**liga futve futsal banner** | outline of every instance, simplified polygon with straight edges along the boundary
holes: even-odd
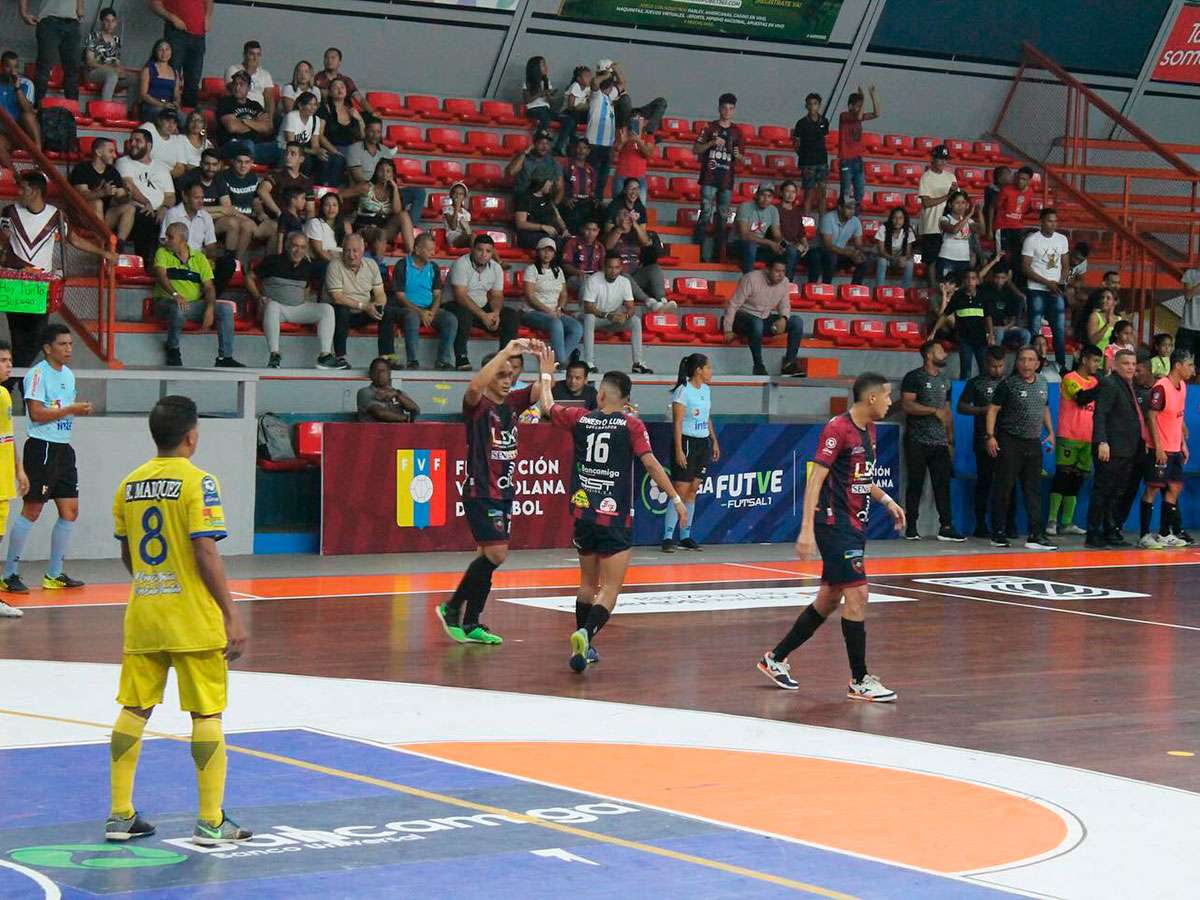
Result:
[[[819,42],[828,41],[842,6],[842,0],[561,0],[560,13],[562,17],[671,30],[683,30],[747,36],[769,40]]]

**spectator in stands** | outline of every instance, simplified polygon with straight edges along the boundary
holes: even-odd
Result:
[[[1200,269],[1193,268],[1185,271],[1181,279],[1183,290],[1181,297],[1182,305],[1181,321],[1175,335],[1176,348],[1192,352],[1194,356],[1200,352],[1200,305],[1197,301],[1200,297]]]
[[[521,151],[510,161],[505,171],[506,176],[513,179],[513,191],[516,196],[527,192],[531,183],[534,179],[553,182],[556,196],[560,186],[561,172],[558,164],[551,152],[552,137],[548,131],[540,130],[534,133],[531,146]]]
[[[1043,318],[1048,319],[1053,335],[1055,357],[1059,372],[1066,372],[1065,351],[1065,311],[1062,282],[1066,271],[1065,262],[1070,252],[1067,237],[1057,231],[1057,214],[1054,208],[1045,207],[1039,215],[1040,229],[1025,238],[1021,249],[1023,271],[1028,285],[1031,331],[1036,337],[1040,332]]]
[[[194,184],[201,185],[204,195],[204,207],[212,217],[218,238],[224,238],[226,250],[241,258],[245,257],[257,226],[253,220],[234,209],[222,168],[219,154],[211,148],[202,153],[200,168],[181,181],[181,189],[186,190]]]
[[[807,254],[809,247],[807,237],[804,209],[796,203],[799,193],[797,186],[792,180],[786,180],[779,185],[780,202],[778,208],[779,226],[786,268],[786,274],[789,281],[793,280],[799,259]]]
[[[702,261],[711,262],[724,258],[727,235],[726,228],[736,176],[736,166],[741,157],[744,143],[741,128],[732,121],[738,99],[731,93],[724,93],[718,100],[718,118],[709,123],[701,132],[692,148],[700,163],[701,206],[694,233],[694,242],[702,246]],[[714,235],[709,237],[710,227]]]
[[[7,252],[3,254],[3,266],[15,269],[30,269],[62,274],[65,261],[65,248],[60,244],[63,240],[76,249],[115,262],[117,255],[87,239],[71,228],[58,208],[46,202],[47,182],[44,174],[31,169],[18,176],[18,200],[0,210],[0,232],[7,243]],[[31,365],[39,352],[39,335],[46,324],[47,314],[7,312],[6,316],[12,341],[14,365],[26,367]],[[58,261],[54,259],[56,246],[61,252]]]
[[[0,106],[18,123],[29,138],[40,147],[40,130],[32,102],[21,88],[19,70],[19,56],[11,50],[0,53]],[[12,148],[12,138],[0,131],[0,167],[13,170],[10,152]]]
[[[275,86],[271,73],[261,66],[262,51],[261,44],[256,40],[250,40],[243,44],[243,58],[241,63],[228,66],[225,75],[226,84],[230,81],[235,73],[239,71],[245,72],[251,78],[247,96],[264,107],[271,121],[275,121]]]
[[[940,522],[938,541],[962,542],[965,538],[953,527],[950,494],[950,488],[953,477],[953,423],[950,407],[951,381],[945,372],[947,361],[946,351],[936,340],[928,340],[920,347],[922,365],[906,374],[901,384],[902,408],[905,414],[904,447],[906,464],[905,483],[906,540],[919,540],[918,521],[927,470],[933,486],[934,499]]]
[[[973,450],[976,466],[976,481],[974,495],[975,523],[974,538],[989,538],[993,532],[1002,530],[998,527],[988,528],[988,509],[995,476],[996,460],[986,450],[986,414],[995,389],[1004,378],[1007,358],[1004,348],[996,343],[987,348],[984,358],[984,370],[965,384],[956,408],[958,414],[973,417]],[[1006,533],[1015,533],[1015,504],[1010,503]]]
[[[996,212],[1000,194],[1006,185],[1012,183],[1014,176],[1012,168],[1008,166],[999,166],[994,168],[992,176],[992,182],[985,190],[984,200],[982,209],[984,221],[984,233],[990,238],[994,238],[997,227],[997,221]],[[996,249],[997,254],[1001,252],[1002,248],[998,245]]]
[[[890,210],[882,226],[877,232],[876,285],[883,285],[889,272],[902,271],[902,287],[907,290],[912,284],[914,257],[917,247],[917,239],[911,227],[908,214],[904,207],[898,206]]]
[[[1143,458],[1145,447],[1143,440],[1145,433],[1144,413],[1139,403],[1134,379],[1137,366],[1136,353],[1123,349],[1116,354],[1110,375],[1100,377],[1097,387],[1092,426],[1092,442],[1095,448],[1096,473],[1089,501],[1085,546],[1094,549],[1128,546],[1120,532],[1140,480],[1137,463]],[[1130,503],[1121,510],[1124,493],[1131,493]]]
[[[956,289],[953,283],[943,281],[940,285],[943,299],[943,309],[930,334],[935,336],[948,320],[953,320],[953,333],[959,354],[959,379],[970,379],[973,359],[981,373],[984,368],[984,356],[988,345],[992,343],[991,334],[987,326],[984,299],[979,290],[981,282],[979,270],[968,269],[961,274],[961,286]]]
[[[604,212],[605,226],[610,229],[615,226],[623,213],[627,213],[632,224],[637,228],[645,229],[648,222],[648,216],[646,208],[640,194],[640,187],[637,179],[628,179],[623,183],[620,193],[609,203]]]
[[[562,257],[563,268],[568,277],[567,282],[569,291],[578,295],[583,283],[588,277],[602,269],[607,251],[603,243],[599,240],[600,226],[596,221],[590,220],[583,223],[575,236],[570,237],[563,248]]]
[[[459,257],[451,267],[449,278],[443,290],[443,308],[456,317],[458,328],[454,343],[456,359],[454,367],[460,371],[472,371],[467,350],[468,341],[472,327],[479,327],[490,334],[497,335],[501,349],[517,336],[520,316],[517,310],[505,307],[503,303],[504,279],[502,267],[493,258],[495,247],[493,238],[487,232],[475,235],[471,253]]]
[[[1104,363],[1104,371],[1111,371],[1113,361],[1117,352],[1122,349],[1137,350],[1134,324],[1130,321],[1122,319],[1115,324],[1112,329],[1112,338],[1108,345],[1103,351]],[[1153,375],[1153,357],[1151,369]]]
[[[116,29],[118,20],[115,10],[109,6],[98,11],[97,28],[90,32],[83,45],[84,79],[87,83],[101,85],[101,100],[110,101],[114,98],[118,86],[126,82],[127,97],[135,92],[136,79],[127,78],[122,62],[122,40]]]
[[[158,112],[153,121],[142,123],[141,129],[151,136],[151,153],[153,158],[167,166],[176,180],[182,177],[188,170],[186,159],[189,154],[183,145],[188,144],[187,139],[178,134],[179,120],[175,112],[167,109],[163,109]]]
[[[219,99],[216,107],[218,142],[223,143],[226,159],[232,159],[238,152],[246,152],[256,162],[272,166],[278,163],[282,155],[282,146],[273,139],[274,125],[262,105],[248,98],[250,77],[241,71],[234,73],[229,82],[229,92]]]
[[[196,106],[202,77],[207,33],[211,29],[214,0],[150,0],[150,8],[165,21],[163,37],[171,44],[174,64],[183,74],[182,106],[191,108]]]
[[[874,84],[867,88],[872,107],[870,112],[864,112],[864,96],[860,85],[857,91],[849,96],[847,109],[840,114],[838,134],[840,186],[840,195],[844,200],[852,191],[857,206],[861,206],[865,191],[865,176],[863,159],[866,149],[863,140],[863,122],[879,118],[879,107]]]
[[[248,264],[247,251],[254,241],[270,243],[276,231],[275,222],[266,215],[258,198],[262,179],[253,171],[251,158],[247,153],[241,152],[234,156],[230,170],[225,173],[225,183],[233,209],[242,217],[240,224],[242,229],[238,253],[244,270]]]
[[[349,76],[341,72],[342,54],[339,48],[331,47],[325,51],[323,57],[324,69],[316,75],[314,80],[317,87],[322,91],[328,91],[333,81],[339,78],[345,82],[349,98],[368,116],[377,117],[366,97],[359,89],[354,80]]]
[[[554,241],[557,247],[567,236],[566,226],[553,200],[555,185],[553,181],[533,178],[527,191],[516,196],[514,221],[518,246],[529,251],[539,247],[543,238],[547,236]]]
[[[79,99],[79,73],[81,40],[80,21],[84,13],[84,0],[41,0],[37,16],[30,12],[30,0],[18,0],[18,12],[25,23],[36,29],[37,51],[35,82],[35,100],[39,106],[46,94],[52,66],[57,61],[63,68],[63,93],[69,99]]]
[[[452,313],[443,308],[441,277],[438,264],[434,260],[435,242],[430,232],[424,232],[416,237],[414,251],[395,265],[392,284],[394,303],[389,305],[389,314],[402,325],[408,369],[419,369],[418,348],[420,327],[433,328],[438,332],[438,343],[435,367],[439,370],[452,370],[455,366],[451,352],[458,330],[458,321]],[[385,354],[390,361],[395,359],[394,354]]]
[[[280,93],[282,111],[285,115],[293,110],[296,98],[301,94],[307,92],[316,94],[320,99],[323,95],[321,88],[316,85],[313,66],[308,60],[301,60],[294,66],[293,75],[290,81],[282,86]]]
[[[943,236],[940,223],[946,204],[957,188],[956,176],[946,169],[946,162],[949,158],[949,152],[944,145],[938,145],[932,151],[930,165],[922,175],[918,187],[918,199],[922,207],[918,225],[919,251],[926,268],[930,288],[936,288],[937,282],[936,262],[940,252]]]
[[[389,245],[402,228],[407,235],[412,233],[412,221],[404,210],[400,191],[395,181],[395,169],[390,161],[380,160],[376,165],[372,180],[364,193],[359,196],[353,228],[357,231],[370,226],[380,227]]]
[[[128,240],[134,224],[135,207],[130,201],[130,195],[114,164],[116,159],[116,143],[109,138],[97,137],[93,143],[90,159],[79,163],[71,170],[68,180],[92,205],[94,210],[116,234],[119,246]]]
[[[595,387],[588,383],[590,371],[588,363],[581,360],[576,359],[569,362],[566,367],[564,380],[553,383],[552,398],[558,402],[568,401],[582,404],[585,409],[592,410],[597,408],[597,392]]]
[[[594,343],[596,330],[630,335],[632,358],[631,371],[635,374],[649,374],[653,372],[644,363],[641,318],[636,314],[632,282],[622,273],[623,261],[619,254],[611,252],[605,257],[603,269],[589,275],[583,283],[580,294],[583,316],[584,358],[588,372],[596,372]]]
[[[611,61],[602,60],[596,74],[595,82],[589,101],[586,136],[590,149],[589,160],[596,172],[595,198],[598,202],[603,200],[605,187],[611,174],[613,146],[616,140],[616,120],[615,103],[619,93]]]
[[[1171,366],[1170,357],[1174,350],[1174,337],[1168,333],[1158,333],[1153,336],[1151,344],[1153,353],[1151,360],[1151,373],[1157,379],[1169,374]]]
[[[678,306],[672,300],[668,306],[665,300],[665,279],[661,268],[657,263],[659,246],[654,233],[648,231],[643,222],[638,220],[636,210],[618,209],[615,220],[610,224],[604,240],[606,251],[616,252],[622,257],[624,274],[630,278],[635,301],[644,303],[652,311]]]
[[[1110,344],[1116,324],[1120,321],[1120,316],[1117,310],[1117,301],[1116,296],[1111,290],[1103,289],[1095,294],[1092,304],[1092,308],[1087,321],[1087,343],[1097,346],[1103,353]]]
[[[1029,524],[1029,535],[1024,547],[1033,550],[1053,550],[1057,548],[1044,533],[1043,505],[1041,496],[1043,429],[1050,448],[1056,443],[1048,405],[1049,388],[1044,377],[1037,372],[1038,355],[1031,346],[1018,351],[1015,372],[997,386],[990,402],[986,419],[987,453],[997,460],[996,478],[993,486],[991,523],[994,530],[1007,521],[1012,490],[1019,483],[1022,490]],[[992,546],[1010,547],[1009,535],[993,530]]]
[[[337,186],[332,177],[334,170],[344,168],[344,161],[341,165],[331,161],[336,152],[324,136],[324,123],[317,114],[318,102],[315,94],[309,93],[299,96],[292,111],[286,114],[280,126],[278,141],[281,148],[292,142],[301,145],[304,156],[303,170],[317,182]]]
[[[660,127],[668,105],[666,99],[659,97],[639,107],[634,107],[632,97],[628,89],[628,81],[617,63],[606,60],[600,62],[609,66],[611,74],[611,95],[613,99],[615,115],[615,124],[618,129],[626,126],[635,114],[645,119],[643,133],[649,135],[656,133]]]
[[[413,422],[420,413],[420,408],[408,395],[391,385],[391,369],[387,359],[378,356],[369,366],[369,375],[371,383],[358,391],[356,396],[357,416],[359,422],[406,423]]]
[[[323,271],[320,264],[330,262],[341,255],[344,240],[352,231],[349,220],[342,219],[341,198],[336,192],[329,192],[322,197],[317,206],[318,214],[307,221],[304,232],[309,241],[309,251],[314,260],[318,262],[318,272]]]
[[[780,231],[778,210],[774,204],[774,190],[769,184],[762,184],[757,189],[753,200],[748,200],[739,204],[734,223],[735,236],[738,242],[737,251],[741,258],[741,267],[743,274],[752,271],[760,253],[783,257],[786,252]],[[794,267],[795,257],[793,252],[791,260],[785,260]]]
[[[646,119],[640,115],[630,116],[629,122],[619,129],[616,143],[617,153],[614,177],[614,184],[619,183],[625,185],[631,179],[638,183],[640,200],[644,203],[648,201],[647,180],[649,160],[654,158],[654,136],[645,132]]]
[[[204,254],[189,247],[187,225],[177,221],[166,229],[165,243],[157,249],[154,258],[156,315],[168,323],[166,343],[166,366],[173,367],[182,366],[179,338],[187,321],[198,321],[204,331],[216,325],[218,335],[218,351],[215,363],[216,367],[243,367],[233,357],[235,302],[217,299],[210,262]]]
[[[989,264],[990,268],[979,291],[983,299],[986,325],[994,345],[1017,347],[1028,345],[1031,338],[1029,331],[1023,326],[1026,320],[1025,309],[1025,297],[1013,282],[1007,261],[997,256]]]
[[[974,234],[976,210],[965,192],[954,190],[946,203],[946,210],[938,222],[942,235],[936,263],[936,280],[939,285],[950,279],[957,283],[965,271],[970,268],[972,263],[971,240]]]
[[[329,261],[324,277],[324,289],[327,302],[333,304],[335,315],[333,351],[339,361],[346,359],[348,334],[351,328],[377,324],[379,349],[382,356],[386,330],[394,342],[394,321],[390,321],[385,329],[382,322],[387,301],[382,275],[377,264],[365,255],[365,243],[361,235],[351,233],[345,237],[340,254]]]
[[[249,294],[259,304],[264,335],[269,351],[268,368],[279,368],[281,364],[280,343],[281,323],[316,325],[320,351],[315,365],[321,369],[349,369],[349,364],[337,358],[332,351],[335,326],[335,310],[330,304],[320,302],[311,285],[316,276],[314,266],[308,255],[308,241],[301,232],[293,231],[284,236],[284,253],[270,255],[246,272],[246,287]]]
[[[862,283],[865,273],[866,256],[861,247],[862,229],[861,222],[855,213],[855,204],[853,198],[842,196],[836,209],[826,213],[821,217],[818,229],[818,239],[814,241],[806,257],[809,283],[822,283],[831,284],[836,270],[844,261],[855,265],[853,278],[855,283]]]
[[[357,231],[362,236],[365,247],[365,257],[375,261],[380,270],[385,289],[385,294],[390,297],[391,289],[391,279],[388,265],[386,260],[391,250],[391,243],[385,240],[382,230],[378,226],[369,225]]]
[[[786,276],[786,266],[783,258],[776,256],[768,259],[765,270],[747,272],[743,275],[725,309],[723,325],[725,343],[731,344],[735,335],[745,338],[752,354],[753,375],[768,375],[762,354],[762,343],[764,336],[770,338],[787,332],[787,347],[781,366],[781,375],[797,374],[795,361],[804,332],[804,324],[801,316],[792,314],[790,308],[790,296],[791,284]]]
[[[193,182],[181,192],[181,202],[168,210],[162,221],[159,238],[161,243],[166,243],[166,231],[172,224],[181,223],[187,228],[187,241],[190,248],[205,255],[208,259],[213,272],[214,289],[218,295],[223,293],[236,270],[235,254],[227,251],[218,244],[214,221],[204,206],[204,187],[198,183]]]
[[[137,210],[133,227],[130,235],[136,250],[147,266],[152,264],[158,244],[159,226],[168,209],[175,204],[175,190],[170,170],[166,165],[153,159],[150,151],[151,137],[144,129],[136,129],[131,133],[126,146],[126,154],[117,160],[116,167]]]
[[[564,162],[562,169],[562,197],[560,208],[569,233],[576,234],[583,223],[596,217],[598,210],[598,203],[595,198],[596,170],[589,164],[590,146],[586,137],[580,137],[573,145],[571,158]]]
[[[314,186],[312,179],[303,173],[303,165],[304,157],[303,148],[298,142],[289,142],[285,147],[281,165],[266,176],[258,187],[258,197],[268,215],[278,219],[281,214],[281,206],[278,199],[286,189],[295,187],[301,189],[307,197],[312,197]]]
[[[194,110],[187,116],[184,133],[179,143],[182,160],[188,170],[194,170],[201,165],[203,152],[213,146],[207,135],[207,124],[204,114],[198,110]]]
[[[181,107],[182,89],[182,77],[172,61],[172,45],[164,38],[155,42],[149,59],[141,70],[139,78],[139,89],[140,117],[147,120],[154,120],[161,111],[168,111],[178,116]]]
[[[797,154],[797,162],[801,175],[801,184],[804,192],[803,209],[805,213],[815,216],[824,211],[826,186],[829,168],[826,141],[830,125],[829,121],[822,112],[822,97],[816,93],[810,93],[805,97],[806,115],[798,120],[792,131],[793,145]]]
[[[1030,185],[1034,171],[1026,165],[1017,171],[1015,179],[1003,185],[997,198],[993,219],[997,235],[997,252],[1004,252],[1015,271],[1020,271],[1019,261],[1027,231],[1023,223],[1025,215],[1031,207],[1033,191]]]
[[[593,75],[592,70],[586,66],[577,66],[574,70],[572,80],[564,95],[562,107],[558,120],[560,127],[558,138],[554,150],[555,156],[565,156],[579,124],[587,122]]]
[[[304,190],[296,186],[289,186],[282,191],[280,198],[280,212],[276,225],[276,238],[272,242],[273,252],[280,253],[286,250],[286,236],[296,231],[302,233],[308,218],[308,202]]]
[[[544,237],[538,242],[534,251],[534,262],[524,270],[524,296],[527,306],[522,312],[522,320],[525,325],[545,333],[555,353],[558,367],[562,368],[577,351],[584,328],[579,321],[566,313],[568,297],[564,272],[554,261],[558,253],[558,245],[552,237]]]
[[[471,221],[471,214],[467,206],[468,188],[463,182],[459,181],[452,185],[442,204],[442,217],[445,228],[444,234],[447,247],[456,249],[470,246],[473,236]]]
[[[346,165],[346,156],[351,146],[360,142],[364,138],[365,125],[362,116],[349,102],[346,84],[343,79],[335,79],[331,84],[317,113],[324,123],[322,136],[334,152],[329,159],[330,167],[325,183],[336,186],[341,184]]]
[[[555,93],[548,76],[548,67],[546,59],[542,56],[533,56],[526,61],[522,98],[526,117],[532,120],[538,130],[548,130],[553,117],[551,106]]]

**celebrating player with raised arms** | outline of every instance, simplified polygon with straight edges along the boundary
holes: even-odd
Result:
[[[836,610],[844,597],[842,628],[852,675],[847,695],[851,699],[892,703],[898,696],[867,670],[865,617],[868,594],[864,557],[867,523],[872,499],[884,504],[901,532],[905,526],[904,510],[874,482],[876,436],[875,423],[885,418],[892,403],[891,384],[881,375],[865,372],[854,381],[852,408],[829,421],[820,434],[813,464],[805,489],[802,526],[795,547],[800,558],[811,558],[818,550],[822,561],[821,583],[814,601],[806,607],[782,641],[758,661],[758,668],[781,689],[796,690],[800,685],[792,679],[786,657],[811,637],[818,627]]]
[[[635,486],[634,459],[640,459],[651,479],[670,499],[684,524],[688,520],[683,501],[653,454],[644,423],[629,411],[630,377],[617,371],[605,373],[599,385],[596,410],[556,405],[551,390],[555,359],[552,351],[545,349],[539,355],[542,388],[540,406],[553,424],[571,431],[575,448],[569,499],[575,520],[573,541],[580,560],[580,586],[576,601],[576,629],[571,636],[570,668],[579,673],[600,659],[591,643],[611,615],[621,589],[631,554],[632,509]]]

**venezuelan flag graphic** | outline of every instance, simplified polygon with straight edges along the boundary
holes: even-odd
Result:
[[[397,468],[396,519],[398,527],[411,527],[422,528],[445,525],[446,519],[446,450],[398,449],[397,454]]]

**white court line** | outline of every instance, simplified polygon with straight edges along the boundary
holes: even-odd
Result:
[[[1013,601],[913,588],[906,585],[887,585],[889,590],[908,591],[936,596],[970,600],[979,602],[1028,608],[1045,611],[1089,617],[1135,624],[1142,624],[1183,630],[1200,631],[1200,626],[1195,626],[1131,618],[1070,609],[1066,609]]]
[[[7,860],[0,859],[0,866],[13,870],[29,878],[42,889],[45,900],[60,900],[61,896],[60,890],[54,882],[42,873],[32,869]]]
[[[783,570],[764,566],[749,564],[726,562],[725,565],[736,567],[780,574],[788,575],[796,579],[808,579],[820,577],[818,575],[793,572],[788,570]]]

